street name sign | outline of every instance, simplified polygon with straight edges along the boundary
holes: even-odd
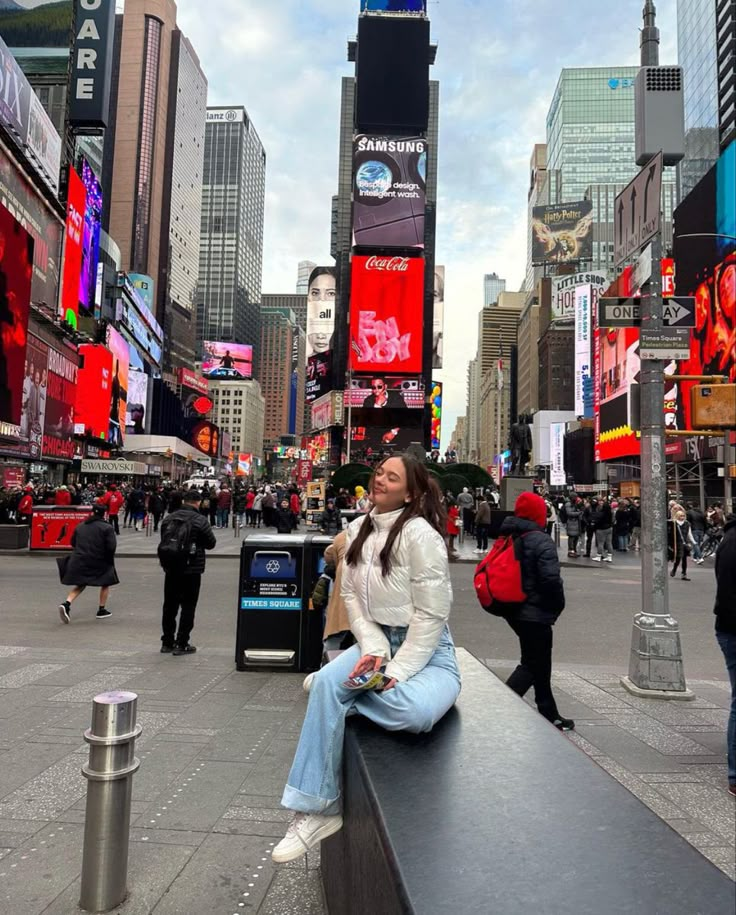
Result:
[[[657,329],[643,327],[640,333],[640,359],[645,360],[660,360],[667,361],[688,359],[690,354],[690,332],[688,328],[672,327]]]
[[[614,235],[615,263],[617,267],[634,254],[660,231],[661,223],[661,195],[663,164],[663,155],[661,151],[647,164],[616,199],[614,211]]]

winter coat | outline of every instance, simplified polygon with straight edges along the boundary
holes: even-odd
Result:
[[[383,577],[379,554],[402,510],[379,515],[374,509],[369,516],[362,516],[351,523],[347,529],[346,552],[357,536],[363,523],[372,523],[372,530],[363,546],[362,555],[357,565],[345,565],[342,584],[342,595],[348,611],[351,629],[360,646],[362,654],[378,656],[388,661],[385,674],[402,682],[408,680],[425,667],[438,645],[448,619],[452,603],[452,590],[447,549],[443,538],[425,519],[415,518],[406,524],[394,546],[390,573]],[[380,626],[408,627],[406,638],[392,660],[389,641]]]
[[[491,507],[489,503],[485,501],[481,501],[476,512],[475,521],[476,525],[490,525],[491,521]]]
[[[462,510],[468,510],[473,509],[475,502],[473,495],[470,493],[461,492],[457,497],[457,501],[458,507]]]
[[[301,510],[301,505],[298,493],[292,493],[290,500],[290,511],[294,514],[299,514]]]
[[[582,515],[578,506],[574,503],[568,502],[564,509],[566,528],[566,533],[568,537],[575,537],[580,536],[582,529]]]
[[[630,517],[628,507],[620,507],[616,510],[614,524],[614,533],[618,536],[623,536],[630,533]]]
[[[245,497],[245,509],[250,510],[254,508],[254,504],[256,497],[256,493],[249,491]]]
[[[275,525],[278,534],[289,534],[294,530],[296,523],[294,515],[289,508],[285,509],[280,507],[276,510],[275,517]]]
[[[192,535],[196,540],[196,550],[189,560],[185,570],[178,574],[191,575],[204,573],[206,564],[205,550],[212,550],[216,544],[216,537],[206,516],[202,514],[193,507],[185,504],[178,510],[169,514],[161,525],[161,540],[165,539],[168,527],[172,521],[188,520],[191,525]]]
[[[72,534],[71,543],[73,549],[61,583],[70,586],[82,585],[104,587],[118,584],[119,580],[115,569],[114,560],[116,549],[116,537],[112,526],[99,517],[93,515],[77,527]]]
[[[103,496],[99,501],[107,507],[108,513],[111,516],[117,516],[125,500],[122,494],[117,490],[111,490],[106,493]]]
[[[55,495],[55,504],[61,506],[66,506],[71,505],[72,501],[71,494],[68,490],[64,490],[58,489]]]
[[[219,510],[229,510],[231,506],[232,501],[232,497],[230,491],[225,489],[226,490],[221,490],[217,498],[217,506]]]
[[[458,523],[459,517],[459,508],[455,505],[449,508],[447,515],[447,524],[446,531],[449,536],[458,536],[460,533],[460,528]]]
[[[527,599],[522,603],[506,605],[503,615],[512,620],[550,624],[554,624],[565,606],[564,589],[557,550],[551,537],[532,521],[514,516],[505,518],[500,531],[501,536],[514,536],[518,538],[516,544],[522,572],[522,586]]]
[[[322,515],[320,521],[320,531],[325,534],[332,536],[336,535],[341,529],[341,517],[340,512],[336,509],[326,509]]]
[[[259,493],[255,497],[253,503],[253,511],[257,512],[261,512],[263,509],[264,495]]]
[[[595,530],[607,530],[612,528],[613,520],[612,510],[610,504],[604,501],[598,504],[592,513],[592,517],[593,525]]]
[[[715,567],[717,590],[714,611],[716,618],[715,631],[736,635],[736,520],[732,520],[725,525],[724,536],[716,552]]]
[[[706,528],[706,521],[704,513],[698,508],[694,508],[687,511],[686,516],[692,530],[695,531],[700,531],[704,532]]]
[[[156,493],[152,493],[149,497],[148,506],[148,511],[155,515],[159,515],[163,513],[164,507],[164,502],[160,494]]]
[[[680,524],[676,521],[671,522],[673,528],[672,532],[673,540],[673,548],[675,557],[682,557],[683,555],[690,555],[694,541],[688,520]]]
[[[347,536],[346,531],[341,531],[325,552],[324,557],[327,564],[335,566],[336,570],[334,583],[327,607],[324,634],[324,639],[341,632],[350,631],[350,622],[346,606],[341,592],[342,586],[344,557],[346,548]]]
[[[247,495],[241,490],[236,490],[233,495],[233,499],[232,504],[234,513],[239,515],[244,513],[246,509],[250,509],[252,502],[251,498],[251,505],[248,505]]]

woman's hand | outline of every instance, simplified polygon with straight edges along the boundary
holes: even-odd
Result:
[[[348,677],[352,679],[363,674],[379,669],[384,662],[384,658],[379,656],[365,655],[358,661],[355,667]]]
[[[397,681],[396,679],[391,679],[386,685],[379,690],[376,690],[383,692],[387,691],[391,689],[396,685]]]

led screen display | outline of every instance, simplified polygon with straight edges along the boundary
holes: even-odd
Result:
[[[359,135],[354,138],[353,157],[353,244],[357,246],[414,248],[423,248],[426,193],[427,140],[417,137],[404,138],[369,135]]]
[[[424,258],[371,256],[353,256],[352,263],[350,314],[350,365],[353,371],[362,373],[383,372],[418,374],[422,372],[424,269]]]
[[[126,432],[139,435],[144,434],[147,404],[148,376],[140,371],[130,371],[128,378],[128,392],[126,408]]]
[[[592,259],[593,224],[592,201],[580,202],[552,206],[534,207],[532,215],[532,258],[533,264],[555,263],[559,264],[570,263]]]
[[[425,402],[424,384],[420,378],[395,377],[380,375],[371,377],[353,378],[345,392],[344,399],[344,407],[375,409],[400,409],[404,408],[423,409]]]
[[[82,160],[82,181],[86,194],[81,263],[79,283],[79,307],[86,311],[93,311],[96,303],[97,269],[99,261],[100,237],[102,209],[102,193],[100,183],[87,161]]]
[[[78,348],[81,362],[75,404],[75,434],[108,441],[110,421],[110,412],[113,360],[112,354],[105,346],[98,344],[84,344]]]
[[[205,377],[227,379],[252,379],[253,346],[249,345],[236,343],[203,341],[202,373]]]
[[[112,355],[112,372],[108,439],[110,443],[119,446],[123,444],[125,432],[129,378],[129,348],[127,343],[118,331],[108,324],[107,333],[107,345]]]
[[[27,375],[26,357],[33,263],[33,240],[5,206],[0,205],[0,421],[16,426],[20,424],[23,401],[24,379]]]
[[[86,203],[86,191],[82,180],[74,169],[70,167],[69,177],[61,298],[61,318],[76,329],[78,324],[80,280],[83,258],[83,238]]]
[[[48,378],[45,409],[45,417],[42,452],[44,457],[59,461],[71,462],[74,458],[74,414],[78,375],[78,355],[76,350],[69,349],[62,353],[49,346],[48,351]]]

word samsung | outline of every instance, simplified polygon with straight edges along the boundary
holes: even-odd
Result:
[[[385,152],[392,153],[396,152],[415,153],[422,153],[426,151],[426,141],[422,139],[405,139],[375,138],[362,136],[358,141],[357,146],[357,152]]]

